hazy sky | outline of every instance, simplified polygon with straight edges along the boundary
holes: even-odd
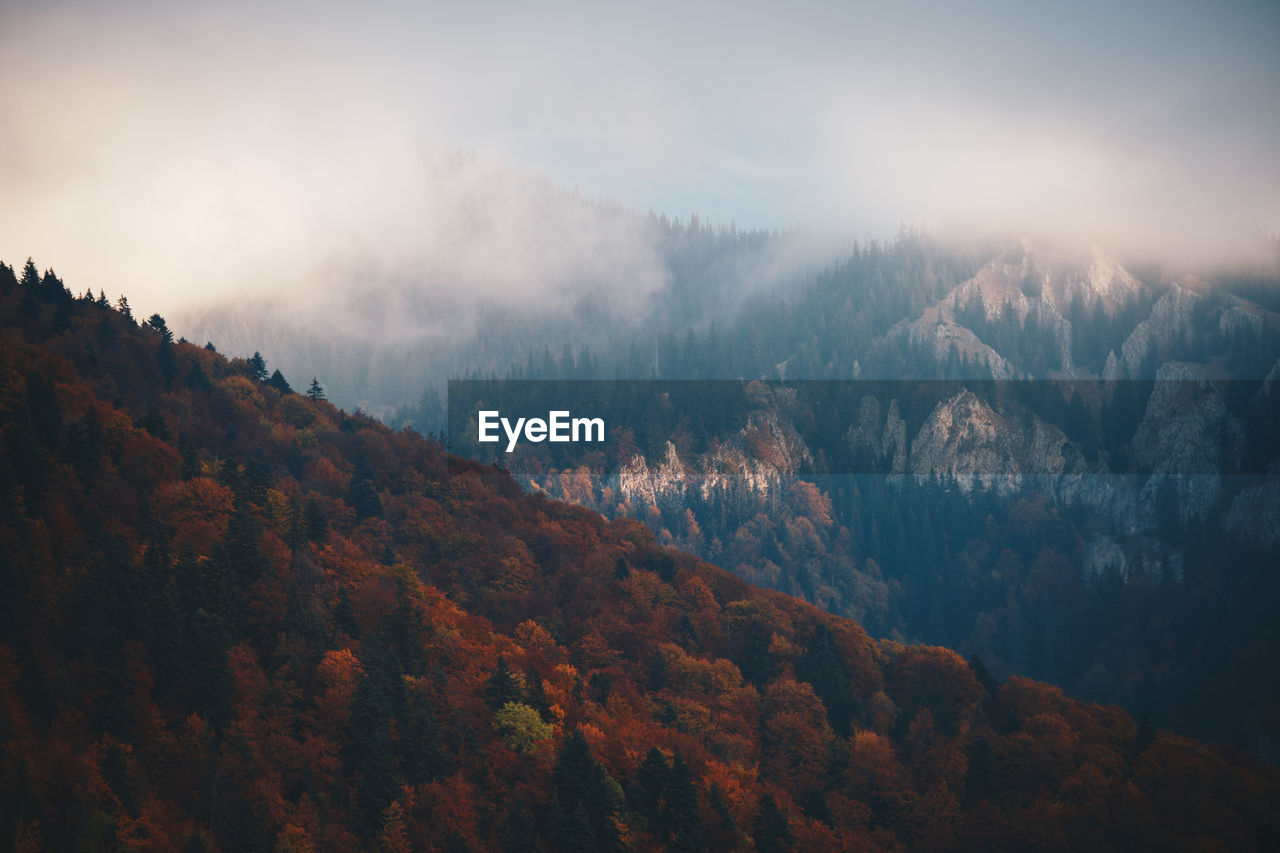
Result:
[[[1060,232],[1123,248],[1228,254],[1238,233],[1280,229],[1280,2],[820,3],[513,2],[342,4],[16,2],[0,6],[0,259],[52,265],[75,290],[99,286],[160,310],[219,293],[296,287],[355,257],[376,256],[402,275],[513,289],[526,271],[519,253],[538,246],[543,257],[574,227],[589,235],[563,248],[566,255],[606,251],[651,276],[652,252],[577,199],[528,189],[546,182],[637,209],[764,227],[810,225],[863,236],[892,234],[900,222]],[[533,259],[526,265],[531,292],[599,272],[599,259]],[[459,150],[476,154],[461,168],[447,154]],[[502,255],[496,274],[475,259]],[[539,209],[562,202],[571,209],[540,217]]]

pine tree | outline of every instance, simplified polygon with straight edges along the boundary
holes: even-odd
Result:
[[[271,376],[267,383],[271,387],[283,395],[293,394],[293,390],[281,372],[278,368]]]
[[[848,675],[844,659],[836,645],[834,638],[825,624],[819,623],[806,645],[804,652],[795,665],[796,677],[811,684],[827,710],[829,720],[837,733],[847,734],[854,710]]]
[[[177,445],[181,460],[180,475],[184,481],[188,481],[199,475],[201,470],[195,447],[187,434],[184,432],[179,434]]]
[[[507,664],[505,657],[499,655],[494,673],[485,681],[484,696],[487,704],[494,710],[500,709],[509,702],[519,702],[523,697],[520,683]]]
[[[498,841],[502,853],[522,853],[537,848],[537,828],[535,818],[523,800],[517,796],[509,806],[498,833]]]
[[[594,835],[595,848],[604,853],[618,849],[620,840],[614,817],[621,803],[622,795],[619,785],[592,756],[585,737],[579,728],[565,740],[553,773],[553,780],[561,814],[572,816],[579,808],[584,811]]]
[[[40,277],[37,269],[31,257],[28,257],[24,266],[20,283],[22,287],[34,293],[38,288],[40,284]]]
[[[698,808],[698,795],[689,766],[684,761],[677,751],[672,764],[664,804],[663,823],[670,838],[670,849],[681,851],[693,851],[705,849],[703,827]]]
[[[352,700],[348,733],[350,745],[343,757],[348,773],[357,777],[357,804],[363,818],[363,827],[367,833],[378,826],[384,811],[395,799],[399,791],[394,744],[391,735],[391,724],[393,697],[387,695],[378,673],[370,672],[360,680]]]
[[[317,377],[313,377],[312,383],[311,383],[307,392],[307,396],[314,401],[325,400],[325,393],[319,382]]]
[[[153,313],[150,318],[146,321],[146,325],[161,335],[161,337],[165,342],[172,343],[174,339],[172,332],[168,328],[166,322],[160,313]]]
[[[772,796],[767,794],[760,799],[759,810],[754,825],[754,840],[756,850],[760,853],[783,853],[791,849],[794,840],[786,817],[778,808]]]
[[[253,355],[248,361],[251,378],[257,382],[265,382],[268,377],[267,365],[266,361],[259,351],[255,351]]]
[[[321,542],[328,536],[328,519],[316,498],[310,497],[305,505],[303,515],[303,524],[304,534],[307,540],[313,542]]]
[[[361,519],[380,517],[383,509],[378,491],[372,481],[373,473],[365,457],[361,455],[356,458],[351,481],[346,496],[346,502],[355,510],[357,519]]]

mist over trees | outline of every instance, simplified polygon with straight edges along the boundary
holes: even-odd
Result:
[[[293,850],[356,849],[766,850],[1173,846],[1188,838],[1262,850],[1274,836],[1280,781],[1271,769],[1023,678],[996,679],[982,661],[946,649],[874,640],[853,623],[662,545],[646,527],[526,493],[504,473],[447,457],[439,445],[263,380],[264,359],[226,359],[90,298],[75,298],[52,273],[26,284],[0,264],[0,591],[0,830],[15,849]]]

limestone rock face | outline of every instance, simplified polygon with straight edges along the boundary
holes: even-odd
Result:
[[[1187,474],[1218,473],[1237,462],[1242,432],[1240,424],[1229,414],[1224,400],[1211,383],[1195,380],[1190,370],[1181,364],[1169,363],[1160,368],[1143,418],[1132,441],[1135,456],[1144,467],[1156,473]]]
[[[918,316],[897,322],[883,337],[886,342],[905,335],[913,344],[928,346],[939,359],[945,359],[952,347],[969,361],[985,364],[997,380],[1023,376],[1022,369],[960,322],[957,313],[960,308],[980,300],[989,319],[996,319],[1007,305],[1021,325],[1035,319],[1037,327],[1051,335],[1064,372],[1070,376],[1074,371],[1071,348],[1072,334],[1071,322],[1065,317],[1075,301],[1091,310],[1099,307],[1110,316],[1143,293],[1147,287],[1112,258],[1096,247],[1086,252],[1056,252],[1043,249],[1025,238],[1019,247],[996,258]]]
[[[1280,518],[1280,479],[1272,479],[1264,483],[1242,490],[1233,500],[1227,513],[1225,523],[1228,530],[1243,537],[1270,546],[1280,545],[1280,526],[1275,521]]]
[[[996,412],[966,389],[936,407],[912,441],[908,466],[908,473],[927,476],[944,475],[954,478],[962,489],[997,487],[1002,490],[1016,485],[1020,476],[1025,474],[1044,475],[1079,474],[1088,470],[1083,457],[1060,430],[1034,416],[1017,420]]]
[[[1139,377],[1149,353],[1165,349],[1177,342],[1188,342],[1193,333],[1192,322],[1193,311],[1202,298],[1198,292],[1180,284],[1173,284],[1156,302],[1147,318],[1140,322],[1129,335],[1123,344],[1117,361],[1108,365],[1103,378],[1110,380]]]
[[[887,412],[882,411],[883,407],[876,398],[869,396],[861,399],[856,423],[847,430],[845,438],[856,459],[864,461],[860,469],[887,473],[896,472],[900,473],[906,470],[907,447],[906,424],[901,417],[897,400],[891,400]]]
[[[782,482],[812,463],[812,454],[789,422],[773,413],[758,412],[752,414],[743,430],[695,459],[682,460],[675,445],[668,441],[662,462],[650,467],[639,453],[622,466],[609,485],[622,498],[651,505],[678,505],[690,489],[705,499],[718,496],[739,507],[773,498]]]
[[[651,469],[639,453],[620,468],[612,485],[616,491],[630,500],[639,500],[651,506],[682,498],[686,487],[686,472],[673,444],[668,440],[663,460]]]

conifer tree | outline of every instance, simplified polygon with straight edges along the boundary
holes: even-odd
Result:
[[[595,849],[604,852],[618,849],[620,840],[614,817],[621,803],[621,790],[617,783],[591,754],[589,745],[580,728],[566,739],[553,772],[553,781],[562,818],[561,823],[562,834],[576,828],[577,822],[572,817],[581,809],[588,821],[594,837]],[[562,845],[569,842],[569,838],[561,837]]]
[[[791,848],[794,840],[786,817],[778,808],[772,795],[765,794],[760,800],[759,809],[754,825],[754,835],[755,849],[761,853],[783,853]]]
[[[253,355],[248,361],[251,373],[251,378],[257,382],[265,382],[268,377],[267,364],[265,358],[256,350]]]
[[[172,343],[174,339],[172,332],[168,329],[167,324],[163,317],[158,313],[153,313],[146,322],[146,325],[160,334],[162,340],[168,343]]]
[[[28,257],[23,269],[21,280],[21,285],[33,292],[39,287],[40,279],[37,269],[31,257]]]
[[[293,394],[293,390],[279,369],[276,369],[272,374],[267,384],[283,395]]]

